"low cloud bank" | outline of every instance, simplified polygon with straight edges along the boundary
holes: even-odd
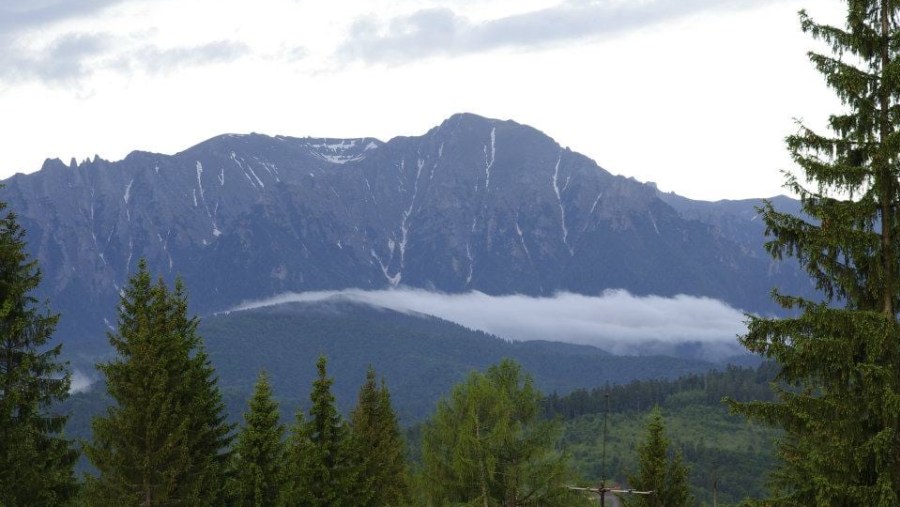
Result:
[[[673,354],[715,360],[743,352],[735,337],[746,331],[744,313],[714,299],[681,295],[669,298],[656,296],[636,296],[624,291],[608,291],[598,296],[563,293],[550,297],[533,297],[521,295],[493,296],[478,292],[462,294],[448,294],[412,289],[369,291],[351,289],[340,291],[328,291],[284,294],[267,300],[244,303],[233,310],[239,311],[296,302],[310,303],[330,301],[350,301],[402,312],[427,314],[499,336],[506,339],[520,341],[543,340],[592,345],[617,354]]]

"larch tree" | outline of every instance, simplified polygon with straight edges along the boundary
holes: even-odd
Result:
[[[786,430],[779,446],[780,465],[773,475],[772,501],[779,505],[839,505],[900,506],[900,328],[896,319],[900,297],[900,179],[900,32],[897,21],[900,4],[897,0],[847,0],[846,25],[841,27],[818,24],[804,12],[799,13],[802,29],[831,48],[828,54],[811,52],[808,56],[844,105],[842,110],[830,116],[827,131],[817,131],[801,124],[797,133],[787,138],[787,146],[803,175],[788,175],[787,186],[800,196],[804,217],[777,212],[769,202],[761,209],[770,239],[766,245],[773,257],[796,256],[824,296],[821,302],[775,292],[776,301],[791,311],[786,319],[750,317],[747,335],[741,339],[747,348],[777,361],[781,368],[779,398],[776,402],[731,403],[736,411]]]
[[[282,488],[285,447],[284,438],[285,428],[280,422],[280,411],[277,403],[273,398],[272,389],[265,372],[261,372],[255,385],[253,394],[249,402],[249,410],[244,415],[245,423],[237,436],[233,456],[234,500],[238,506],[255,507],[270,507],[276,505]]]
[[[556,450],[555,445],[558,435],[558,424],[540,419],[540,393],[534,388],[532,379],[523,373],[520,366],[511,360],[506,360],[489,368],[486,373],[474,372],[454,388],[449,397],[441,400],[435,413],[423,429],[423,479],[431,505],[468,505],[484,507],[511,507],[531,505],[569,507],[586,501],[582,496],[568,489],[565,482],[571,478],[567,457]]]
[[[354,488],[356,496],[355,505],[362,507],[384,507],[401,505],[408,495],[406,448],[396,415],[391,405],[389,392],[384,382],[378,383],[374,369],[370,367],[367,372],[366,380],[359,392],[357,405],[350,416],[352,453],[358,468],[358,479]]]
[[[109,333],[110,342],[116,354],[115,359],[97,366],[106,378],[107,389],[114,402],[104,415],[96,417],[93,422],[93,439],[86,447],[86,454],[100,474],[87,482],[89,496],[94,502],[148,506],[165,505],[220,505],[224,502],[225,470],[232,426],[225,423],[224,408],[211,366],[196,332],[197,319],[187,317],[187,300],[180,282],[172,292],[161,279],[155,284],[142,259],[138,271],[130,278],[120,302],[117,331]]]
[[[657,406],[651,413],[646,428],[646,439],[638,445],[639,468],[636,474],[628,476],[629,487],[643,491],[652,491],[651,495],[629,495],[622,498],[628,507],[683,507],[694,504],[689,491],[688,480],[688,468],[684,465],[681,453],[671,449],[670,443],[665,433],[665,427],[660,410]]]
[[[74,464],[78,456],[62,433],[67,418],[55,412],[52,405],[67,398],[70,385],[70,376],[65,364],[60,361],[61,345],[49,346],[59,316],[51,314],[45,305],[39,303],[34,294],[42,278],[36,260],[32,260],[26,252],[25,232],[12,211],[0,219],[0,505],[10,506],[39,505],[55,506],[65,504],[75,492]],[[0,212],[6,209],[6,203],[0,203]]]

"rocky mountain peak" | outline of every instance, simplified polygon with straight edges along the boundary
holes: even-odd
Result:
[[[218,136],[173,155],[133,152],[117,163],[96,159],[76,166],[51,159],[37,173],[9,178],[2,196],[18,212],[28,232],[29,246],[44,270],[46,295],[64,315],[62,328],[77,339],[103,341],[103,323],[112,321],[118,292],[140,258],[147,258],[152,270],[169,277],[184,276],[198,312],[220,311],[246,300],[292,291],[409,286],[451,292],[472,291],[550,295],[560,290],[596,294],[606,289],[626,289],[639,294],[695,294],[723,299],[743,309],[764,308],[773,280],[768,261],[696,217],[688,218],[662,200],[654,187],[608,173],[591,160],[560,145],[533,127],[459,113],[419,137],[400,137],[384,142],[372,138],[338,139],[232,134]]]

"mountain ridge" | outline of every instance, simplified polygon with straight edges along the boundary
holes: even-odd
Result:
[[[465,113],[454,115],[421,136],[397,136],[386,142],[371,138],[339,139],[223,134],[171,155],[134,151],[116,163],[97,158],[76,165],[49,159],[38,173],[10,177],[2,194],[28,231],[29,251],[40,261],[45,275],[42,292],[63,315],[60,329],[82,344],[103,342],[102,327],[112,325],[118,293],[139,258],[146,258],[152,270],[168,279],[181,274],[190,290],[194,309],[202,314],[283,292],[350,288],[377,289],[402,285],[453,293],[476,290],[491,294],[548,295],[561,290],[593,295],[610,288],[666,296],[682,293],[716,298],[748,311],[773,311],[767,295],[773,284],[787,284],[787,290],[808,291],[808,282],[774,265],[749,238],[757,233],[734,218],[729,229],[661,197],[655,186],[610,173],[587,157],[562,146],[533,127]]]

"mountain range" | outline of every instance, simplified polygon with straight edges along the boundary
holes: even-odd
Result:
[[[217,136],[174,155],[134,152],[122,160],[46,161],[38,172],[11,176],[0,194],[26,228],[29,251],[38,259],[44,276],[41,293],[62,316],[58,333],[78,350],[103,350],[106,329],[114,324],[118,294],[141,257],[164,278],[184,277],[194,311],[204,315],[279,293],[349,288],[376,289],[404,286],[452,293],[478,291],[490,294],[551,295],[560,291],[597,295],[606,289],[624,289],[636,295],[693,295],[719,299],[747,312],[775,312],[768,293],[776,286],[789,293],[810,294],[809,280],[794,264],[772,261],[762,248],[764,228],[754,209],[762,200],[702,202],[660,192],[655,185],[613,174],[530,126],[458,113],[421,136],[387,140],[299,138],[253,134]],[[797,202],[780,196],[774,204],[795,211]]]

